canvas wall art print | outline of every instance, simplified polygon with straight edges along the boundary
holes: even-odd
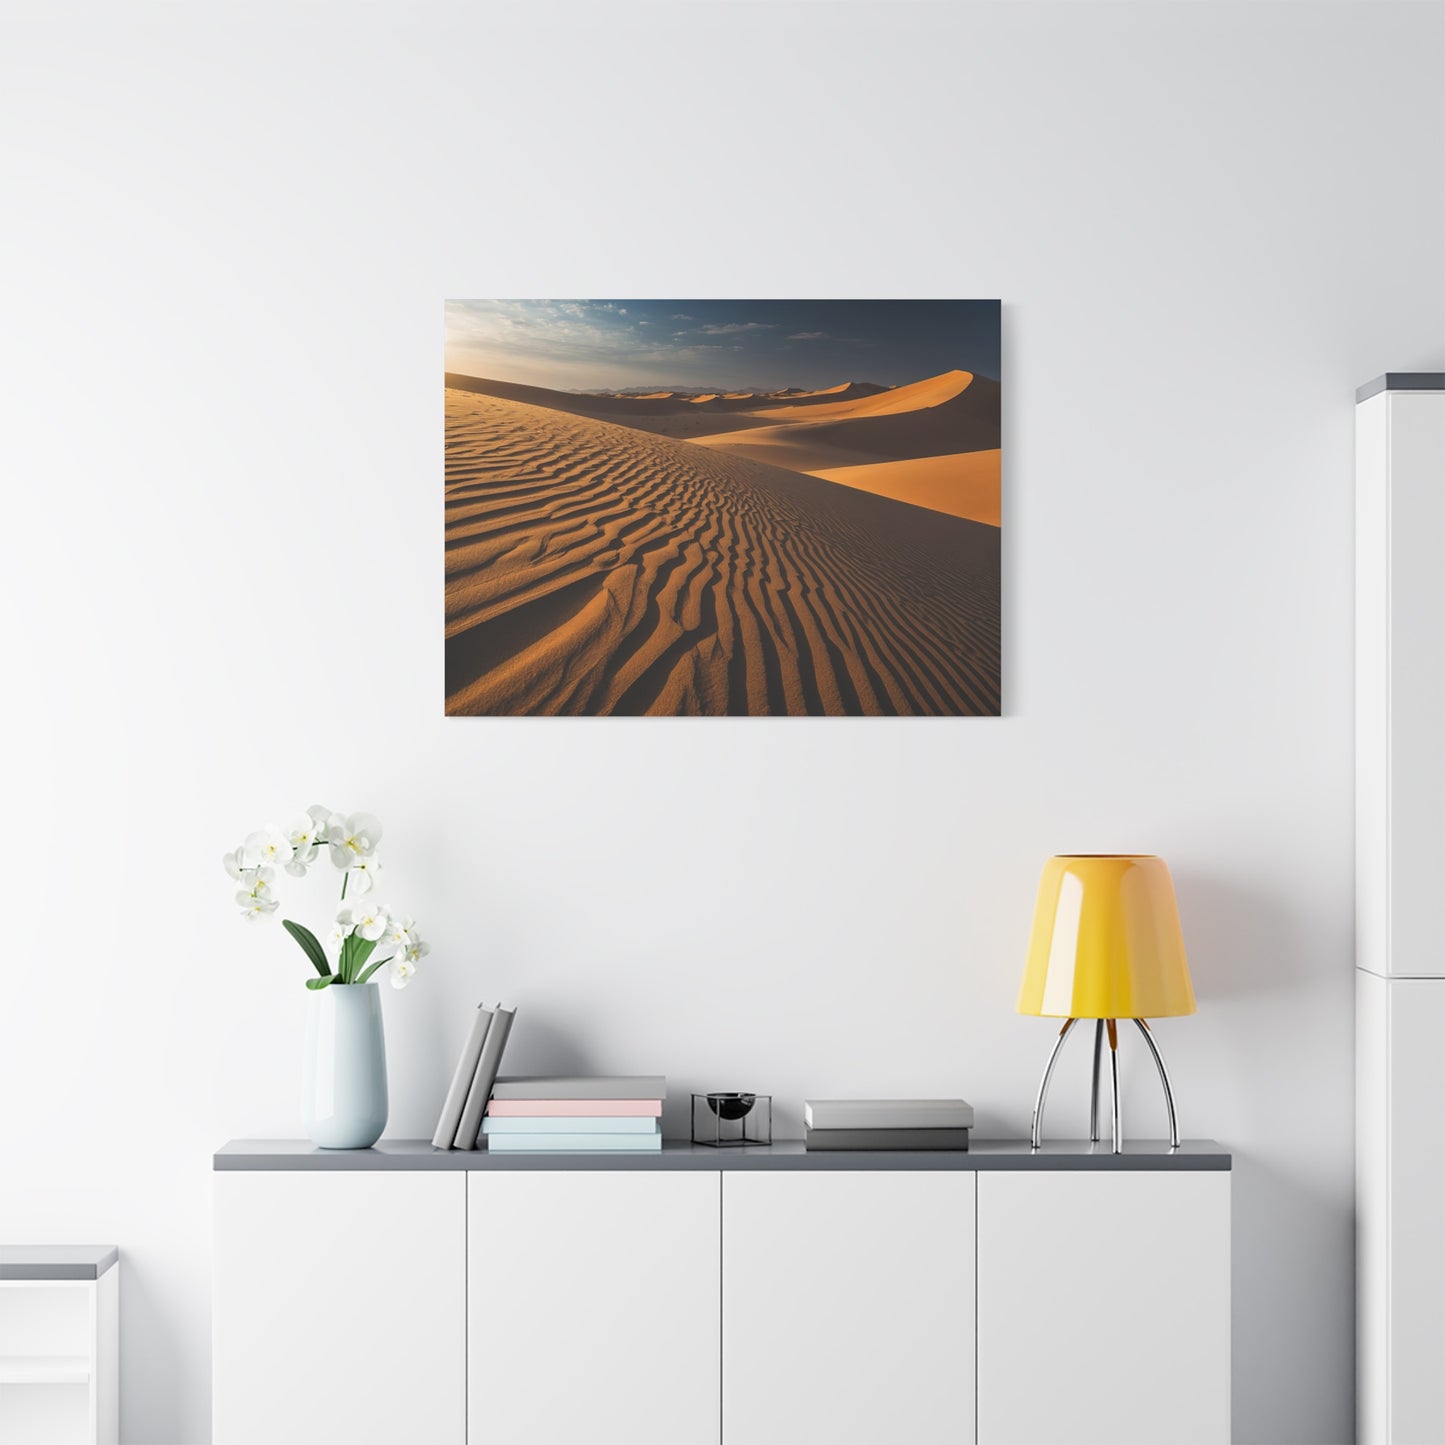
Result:
[[[998,301],[454,300],[446,304],[445,451],[445,707],[449,716],[988,716],[1000,713],[1000,313]]]

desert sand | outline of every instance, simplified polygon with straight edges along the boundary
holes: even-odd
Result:
[[[755,426],[696,436],[693,442],[764,463],[839,481],[907,502],[998,526],[999,522],[999,384],[964,371],[953,371],[907,386],[796,406],[797,398],[750,413]]]
[[[850,464],[813,471],[812,475],[934,510],[998,527],[1000,523],[1000,486],[1001,452],[998,448],[950,455],[868,464]]]
[[[997,396],[965,373],[949,373],[924,401],[857,382],[812,394],[582,395],[449,375],[446,396],[446,710],[452,714],[781,715],[997,714],[999,707],[999,530],[953,513],[949,476],[961,492],[985,490],[992,474],[996,523]],[[732,449],[765,429],[779,455],[828,459],[832,479]],[[918,451],[917,427],[946,423],[944,450],[931,458]],[[665,432],[680,422],[703,424],[704,445]],[[944,507],[883,494],[889,487],[951,503]],[[833,409],[871,404],[884,408],[842,415]],[[808,412],[812,420],[781,419],[782,409]]]

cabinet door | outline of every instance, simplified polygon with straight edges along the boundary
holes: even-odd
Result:
[[[719,1425],[719,1175],[715,1172],[474,1171],[468,1177],[468,1441],[477,1445],[717,1445]]]
[[[723,1440],[726,1445],[962,1445],[974,1439],[975,1175],[967,1171],[780,1171],[723,1175]]]
[[[1439,826],[1445,802],[1445,528],[1445,394],[1386,391],[1356,408],[1356,733],[1357,965],[1379,974],[1445,977],[1445,894],[1437,883],[1445,868],[1445,831]]]
[[[1357,970],[1356,1241],[1357,1404],[1358,1438],[1365,1445],[1445,1440],[1445,1232],[1441,1220],[1441,1202],[1445,1197],[1445,1140],[1441,1100],[1445,1098],[1445,1059],[1439,1043],[1445,1032],[1445,979],[1385,979]]]
[[[1230,1177],[1228,1172],[1032,1172],[982,1172],[978,1182],[978,1441],[983,1445],[1205,1445],[1230,1439]]]
[[[213,1312],[213,1439],[219,1445],[394,1445],[407,1441],[461,1445],[465,1428],[465,1179],[459,1172],[236,1172],[215,1174],[216,1231]]]

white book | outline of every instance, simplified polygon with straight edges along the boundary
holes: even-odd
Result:
[[[492,1152],[661,1152],[662,1134],[647,1135],[643,1134],[501,1134],[486,1135],[488,1149]]]
[[[974,1108],[962,1099],[867,1099],[861,1100],[817,1100],[804,1102],[804,1122],[811,1129],[849,1129],[973,1128]]]

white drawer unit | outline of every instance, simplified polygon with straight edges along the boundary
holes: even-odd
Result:
[[[659,1154],[496,1154],[434,1150],[424,1141],[386,1141],[367,1151],[320,1151],[301,1141],[230,1144],[217,1154],[213,1401],[215,1445],[971,1445],[1073,1445],[1096,1440],[1219,1443],[1229,1440],[1229,1155],[1207,1141],[1126,1146],[979,1144],[966,1154],[807,1153],[797,1141],[729,1151],[669,1142]]]
[[[0,1247],[0,1441],[28,1445],[112,1445],[118,1440],[118,1251],[114,1246]]]

